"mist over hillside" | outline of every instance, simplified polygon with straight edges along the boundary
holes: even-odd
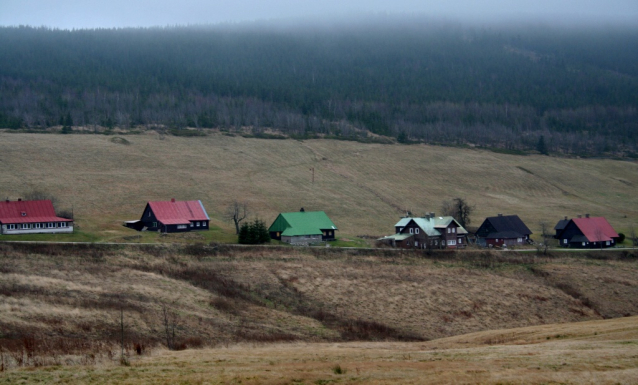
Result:
[[[280,25],[270,22],[191,27],[63,30],[23,27],[0,27],[0,127],[37,130],[60,126],[87,127],[91,129],[130,128],[142,125],[158,125],[169,128],[215,128],[226,130],[272,131],[297,137],[325,136],[362,140],[372,134],[397,138],[401,142],[419,141],[449,145],[475,145],[525,151],[536,150],[542,136],[549,152],[582,155],[616,155],[635,156],[638,151],[637,131],[638,57],[637,29],[632,27],[519,25],[444,22],[418,17],[390,18],[377,17],[354,23],[287,23]]]

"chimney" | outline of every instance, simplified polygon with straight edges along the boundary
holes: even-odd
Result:
[[[568,220],[568,217],[566,216],[565,215],[564,220]]]
[[[430,215],[429,213],[425,213],[423,217],[423,218],[428,219],[430,219]]]
[[[300,212],[305,212],[305,208],[304,210],[303,206],[300,210]]]
[[[431,218],[435,218],[435,213],[434,212],[430,212],[430,216]]]
[[[174,203],[175,203],[175,198],[171,198],[171,202]]]
[[[585,218],[589,218],[590,216],[590,215],[588,212],[586,215],[585,213]]]
[[[502,213],[498,213],[498,217],[502,217],[504,215]]]
[[[22,198],[18,198],[17,201],[20,201],[18,202],[22,201]]]

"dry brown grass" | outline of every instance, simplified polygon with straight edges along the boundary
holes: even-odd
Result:
[[[550,383],[579,384],[634,384],[638,375],[638,318],[633,317],[618,319],[485,332],[422,343],[355,343],[309,344],[301,343],[255,346],[240,344],[225,348],[194,350],[179,352],[159,351],[152,355],[133,360],[129,368],[110,363],[96,365],[23,370],[13,370],[0,376],[0,383],[77,383],[98,384],[105,383],[138,384],[304,384],[355,383],[378,384],[402,383],[419,384],[479,383],[544,384]],[[494,345],[493,339],[501,339],[500,344]]]
[[[197,138],[166,137],[163,141],[154,132],[126,137],[130,145],[114,144],[109,136],[89,135],[0,134],[0,160],[3,166],[0,175],[1,196],[15,198],[34,188],[47,190],[59,197],[62,206],[74,208],[80,230],[93,233],[105,240],[120,240],[135,233],[121,227],[121,220],[138,218],[146,201],[169,199],[202,199],[214,223],[230,233],[232,227],[221,219],[224,208],[232,199],[247,200],[256,215],[268,222],[274,219],[277,213],[305,208],[309,210],[325,210],[333,219],[343,236],[371,235],[378,236],[390,233],[399,215],[407,209],[419,214],[428,211],[439,212],[442,199],[463,196],[478,207],[474,219],[477,225],[484,217],[498,213],[517,214],[538,234],[541,219],[553,223],[565,215],[572,216],[584,213],[606,216],[614,227],[626,233],[638,215],[638,164],[632,161],[565,159],[542,156],[514,156],[475,150],[418,145],[413,146],[368,144],[354,142],[315,140],[300,141],[247,139],[216,134]],[[315,168],[315,184],[311,183],[310,166]]]
[[[142,344],[150,348],[165,345],[161,313],[164,306],[177,316],[177,347],[224,346],[244,341],[262,344],[283,341],[420,341],[486,330],[597,319],[638,313],[638,277],[635,259],[609,260],[574,258],[534,260],[527,257],[496,257],[491,268],[478,268],[463,255],[444,254],[428,259],[407,252],[402,255],[360,251],[244,248],[202,248],[191,246],[140,246],[0,245],[0,351],[23,351],[25,338],[38,341],[33,358],[23,366],[54,365],[64,355],[90,354],[101,357],[115,357],[120,336],[119,311],[124,310],[127,354],[134,357],[135,345]],[[13,358],[5,365],[12,368],[22,365]],[[89,341],[89,345],[74,347],[78,339]],[[57,358],[52,358],[47,346],[52,347]],[[72,358],[70,364],[84,361]]]

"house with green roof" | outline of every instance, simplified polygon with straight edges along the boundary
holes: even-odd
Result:
[[[452,216],[441,216],[437,217],[434,213],[428,213],[423,217],[404,217],[394,225],[396,234],[377,239],[394,247],[425,249],[461,248],[467,246],[467,230],[460,225]]]
[[[335,240],[335,232],[337,228],[324,211],[306,211],[302,208],[299,212],[280,213],[268,230],[272,239],[279,240],[288,243],[298,245],[306,245],[326,241],[331,241]]]

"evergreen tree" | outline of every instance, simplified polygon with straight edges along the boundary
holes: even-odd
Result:
[[[249,223],[245,223],[241,225],[238,238],[238,242],[241,244],[261,244],[270,242],[270,236],[268,232],[267,228],[264,222],[256,218],[253,222]]]
[[[249,244],[249,224],[247,223],[243,223],[240,227],[239,233],[238,236],[238,243],[243,244]]]
[[[541,135],[537,144],[536,148],[539,153],[545,155],[549,155],[549,153],[544,139],[544,135]]]

